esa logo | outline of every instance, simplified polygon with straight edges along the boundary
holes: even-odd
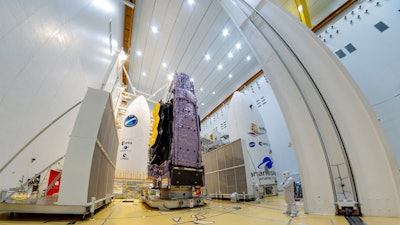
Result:
[[[122,160],[129,160],[129,159],[126,153],[123,153],[121,158],[119,159]]]
[[[127,116],[124,123],[125,127],[131,127],[135,126],[138,122],[138,118],[134,115],[130,115],[128,116]]]

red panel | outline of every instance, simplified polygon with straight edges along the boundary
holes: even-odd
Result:
[[[58,194],[59,192],[60,183],[61,177],[60,175],[61,171],[59,171],[51,170],[50,173],[49,177],[47,190],[46,195],[47,196],[51,196],[55,194]]]

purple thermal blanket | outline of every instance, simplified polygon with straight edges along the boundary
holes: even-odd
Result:
[[[151,153],[148,175],[154,178],[171,178],[171,171],[173,167],[201,169],[202,167],[200,136],[199,120],[197,112],[197,101],[194,92],[194,86],[189,76],[183,73],[176,73],[174,83],[174,97],[172,101],[172,129],[168,129],[166,126],[159,130],[159,135],[164,135],[157,144],[157,146],[150,147]],[[165,115],[160,117],[168,120],[170,117]],[[169,140],[164,139],[166,136]]]
[[[197,101],[194,92],[194,87],[193,82],[190,81],[190,77],[183,73],[177,73],[175,79],[175,84],[173,106],[173,112],[174,118],[172,127],[173,131],[173,135],[171,149],[171,161],[172,165],[196,168],[201,168],[201,157],[198,114],[197,113]]]

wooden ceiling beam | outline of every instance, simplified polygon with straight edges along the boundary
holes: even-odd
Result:
[[[134,11],[135,13],[134,7],[132,7],[125,5],[124,29],[123,38],[123,50],[128,56],[128,58],[124,64],[126,71],[129,71],[129,59],[131,42],[132,34],[132,30],[134,19]],[[122,82],[126,85],[128,85],[128,80],[125,73],[123,73],[122,78]],[[129,0],[133,5],[135,4],[136,0]]]

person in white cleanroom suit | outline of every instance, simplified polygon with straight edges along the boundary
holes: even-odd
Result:
[[[287,204],[287,210],[282,213],[287,214],[288,214],[292,217],[296,216],[297,214],[297,210],[295,202],[294,193],[294,180],[291,176],[290,178],[290,174],[288,171],[284,171],[286,172],[283,172],[284,181],[282,183],[282,188],[283,186],[285,200]]]

